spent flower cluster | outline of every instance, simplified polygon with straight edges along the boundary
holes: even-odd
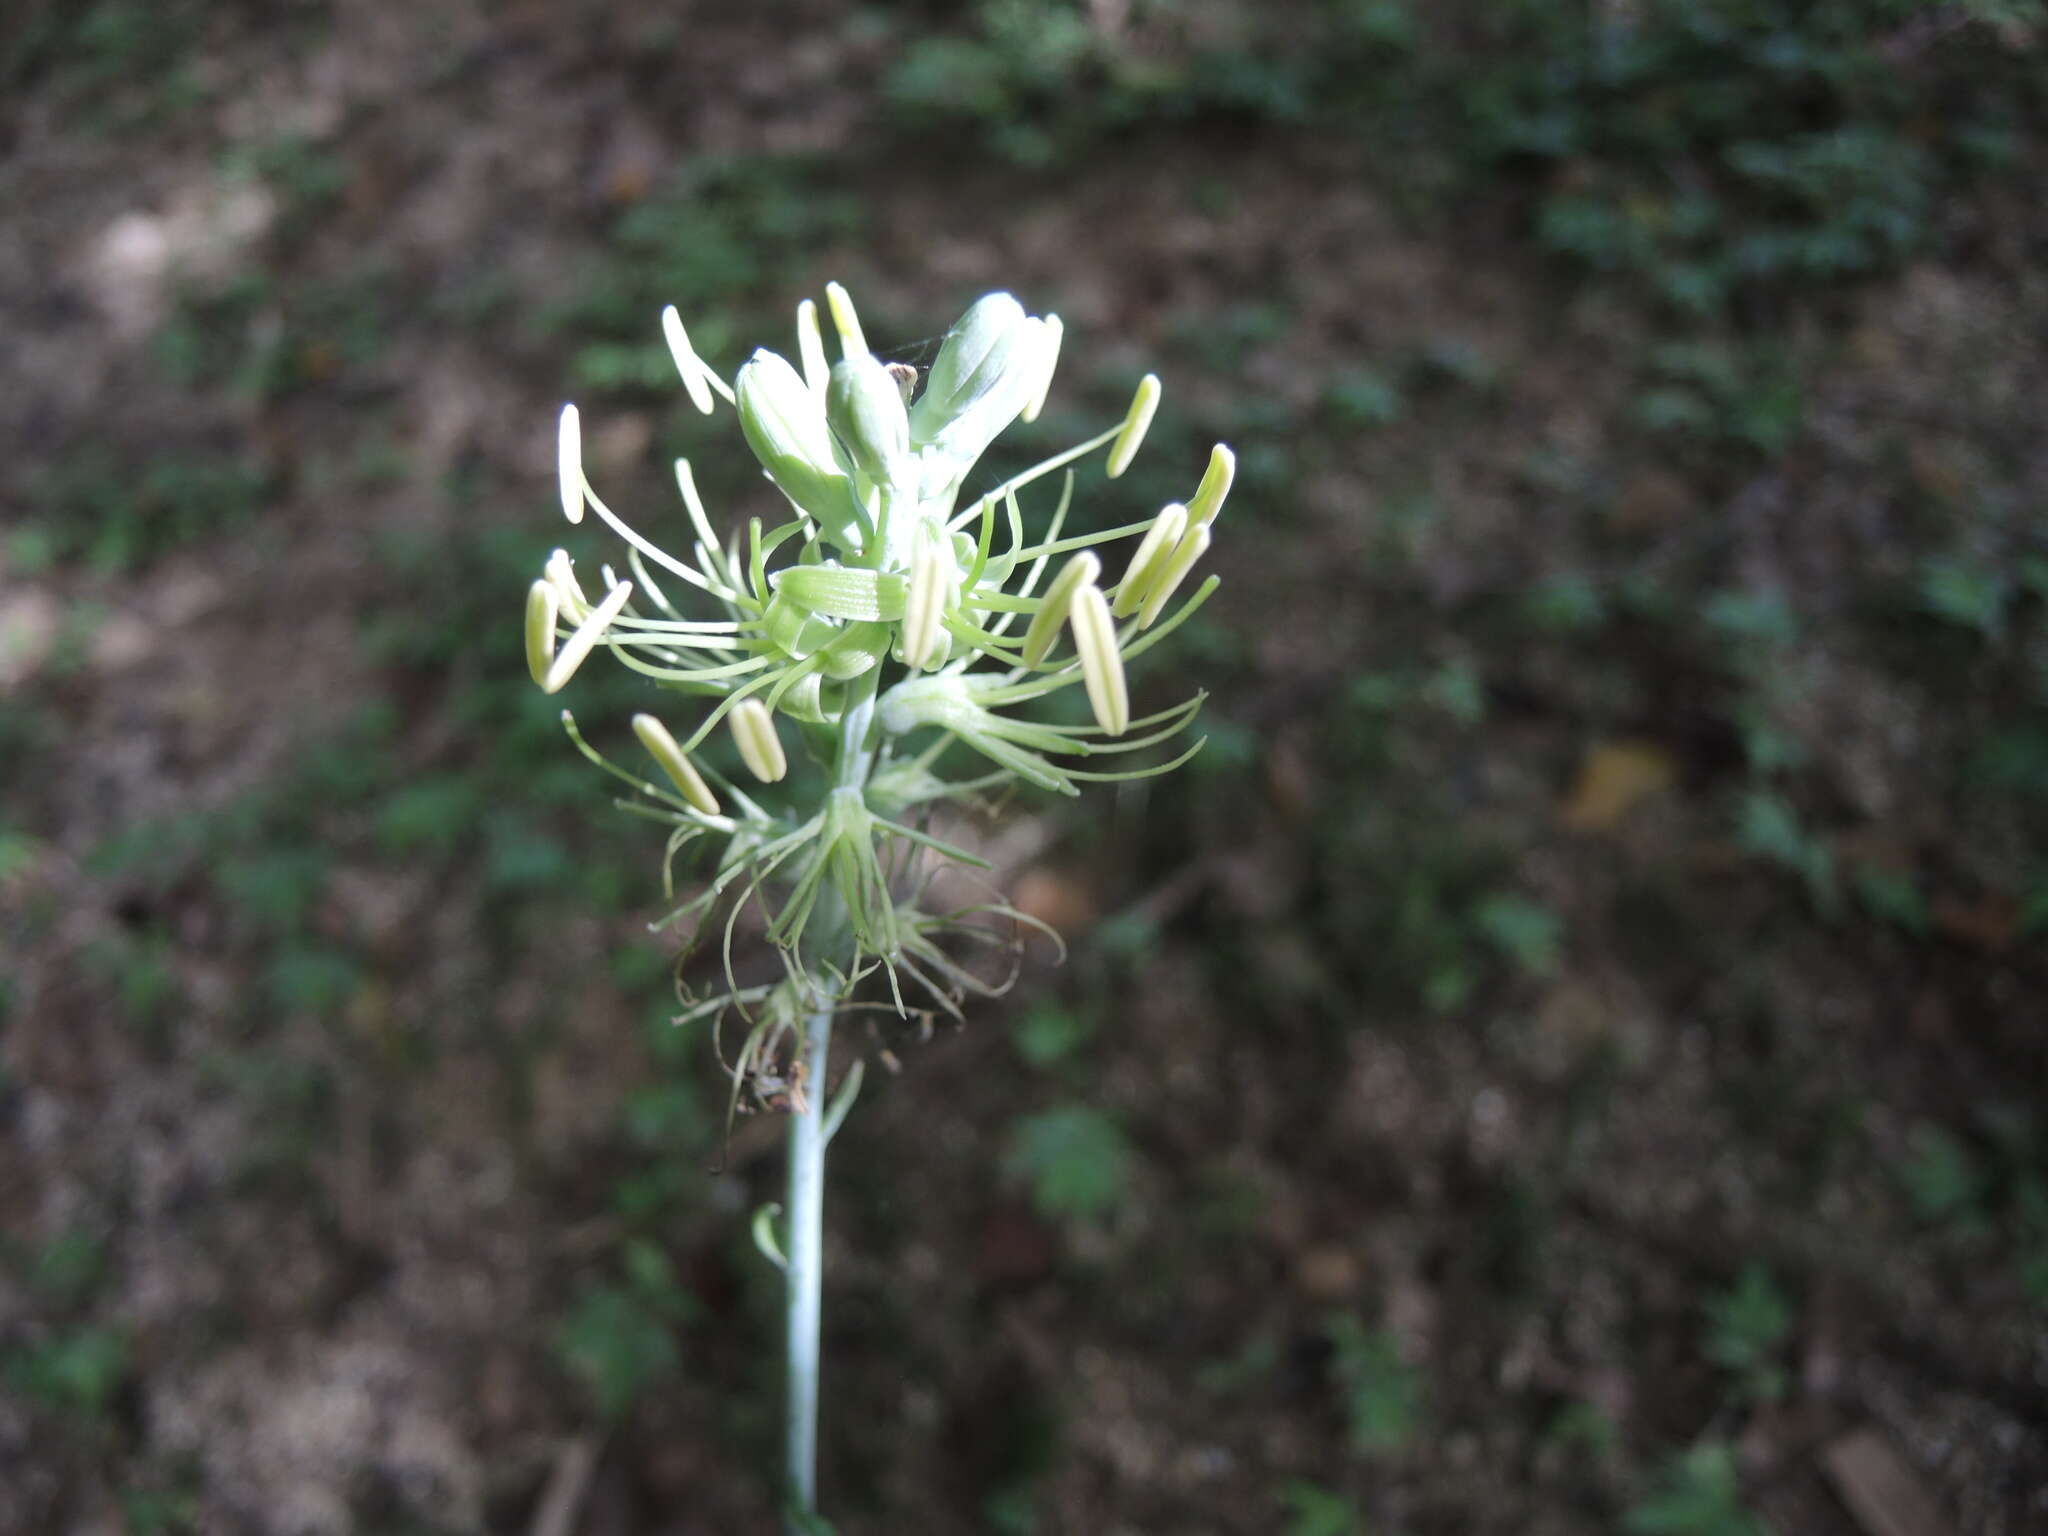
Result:
[[[724,901],[727,991],[702,1010],[736,1004],[758,1021],[736,1074],[768,1078],[783,1020],[844,1000],[863,975],[881,967],[902,1012],[904,974],[945,1008],[982,984],[940,946],[941,934],[990,938],[971,918],[1003,905],[927,912],[920,869],[933,861],[981,862],[926,830],[927,810],[1019,781],[1071,796],[1082,782],[1160,774],[1191,757],[1200,741],[1163,764],[1120,770],[1080,765],[1158,746],[1189,725],[1203,696],[1134,719],[1125,669],[1187,618],[1218,585],[1213,575],[1184,593],[1231,485],[1234,456],[1219,444],[1189,500],[1106,532],[1065,535],[1080,460],[1102,451],[1112,480],[1131,464],[1159,401],[1159,380],[1146,374],[1120,423],[961,502],[963,487],[990,444],[1012,423],[1037,417],[1051,383],[1063,333],[1057,316],[1033,317],[1007,292],[980,298],[948,332],[919,390],[917,368],[876,358],[844,289],[826,287],[840,358],[829,363],[815,303],[797,308],[798,364],[758,349],[729,384],[696,353],[675,308],[663,313],[665,336],[690,399],[706,415],[732,405],[748,446],[786,505],[773,522],[755,516],[720,538],[685,459],[674,465],[690,538],[685,552],[665,550],[614,513],[587,483],[577,407],[565,406],[559,425],[560,505],[571,524],[592,513],[625,544],[625,573],[605,564],[594,598],[558,549],[528,592],[524,637],[533,680],[553,694],[599,649],[700,710],[637,714],[632,728],[665,784],[611,763],[562,716],[579,749],[636,791],[624,808],[669,827],[668,860],[694,845],[718,848],[709,882],[662,921],[702,920]],[[731,968],[733,920],[750,899],[761,901],[785,976],[769,986],[739,987]],[[1025,712],[1037,701],[1075,686],[1084,690],[1093,724],[1046,724]],[[1028,537],[1021,497],[1042,479],[1065,471],[1043,536]],[[704,741],[723,726],[753,784],[745,788],[698,758]],[[949,780],[938,769],[954,741],[987,760],[984,771]],[[1120,576],[1106,581],[1100,547],[1134,540]]]

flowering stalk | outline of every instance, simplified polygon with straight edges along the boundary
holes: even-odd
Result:
[[[985,295],[950,329],[919,391],[914,369],[874,357],[847,292],[826,286],[840,357],[830,362],[814,303],[798,306],[798,365],[760,349],[727,381],[697,355],[674,308],[661,321],[686,392],[705,415],[725,400],[781,505],[779,517],[715,531],[686,459],[674,465],[689,536],[680,554],[653,542],[609,509],[584,477],[579,412],[567,405],[558,424],[559,498],[571,524],[592,512],[625,546],[626,577],[607,564],[594,602],[559,549],[528,591],[524,641],[533,681],[554,694],[600,649],[660,689],[703,705],[680,740],[663,713],[637,713],[631,727],[666,784],[611,762],[562,714],[576,748],[633,790],[620,807],[667,828],[666,888],[673,901],[676,856],[714,850],[706,880],[656,925],[722,932],[724,990],[687,1002],[679,1022],[738,1014],[747,1030],[731,1061],[732,1107],[787,1109],[792,1119],[788,1230],[776,1233],[773,1207],[756,1216],[756,1239],[789,1279],[786,1481],[792,1531],[813,1524],[824,1151],[859,1086],[859,1061],[829,1102],[826,1087],[831,1022],[866,978],[880,974],[895,1012],[958,1011],[964,997],[997,992],[948,948],[994,941],[985,917],[1031,922],[1001,902],[955,911],[923,909],[929,867],[983,863],[928,831],[930,812],[1018,780],[1069,796],[1085,783],[1165,773],[1201,747],[1139,769],[1078,766],[1161,745],[1188,727],[1204,696],[1133,719],[1126,668],[1197,610],[1218,584],[1214,575],[1180,595],[1206,552],[1235,467],[1221,444],[1188,502],[1099,533],[1063,537],[1080,462],[1102,450],[1108,479],[1128,469],[1160,400],[1159,380],[1145,375],[1123,420],[960,504],[964,485],[993,439],[1044,405],[1063,334],[1057,317],[1030,317],[1008,293]],[[763,912],[780,975],[743,985],[732,964],[737,917],[751,903]],[[1094,723],[1057,725],[1029,718],[1034,701],[1080,686]],[[1043,537],[1027,537],[1021,499],[1056,471],[1063,479]],[[752,790],[696,756],[718,728],[729,732]],[[986,759],[987,770],[951,780],[938,771],[955,743]],[[1119,577],[1106,585],[1102,546],[1136,541]]]

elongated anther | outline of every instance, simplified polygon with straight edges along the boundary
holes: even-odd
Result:
[[[705,378],[706,366],[694,352],[676,306],[670,305],[663,310],[662,319],[664,335],[679,373],[692,402],[702,414],[712,414],[714,407],[713,395]]]
[[[555,587],[547,579],[538,579],[530,587],[526,606],[524,628],[525,650],[533,682],[543,686],[555,652],[555,634],[561,599]]]
[[[1122,582],[1117,586],[1112,611],[1117,618],[1126,617],[1142,604],[1152,583],[1169,560],[1184,534],[1189,522],[1189,511],[1179,503],[1168,503],[1158,514],[1134,553]]]
[[[1147,628],[1157,619],[1186,577],[1206,552],[1211,542],[1211,533],[1208,527],[1191,527],[1159,571],[1144,601],[1139,620],[1139,628]]]
[[[592,607],[575,577],[571,560],[565,550],[557,548],[551,554],[544,567],[544,577],[556,590],[559,600],[560,612],[566,614],[572,622],[579,623],[589,615]]]
[[[706,815],[718,815],[720,808],[719,802],[701,774],[682,751],[670,732],[660,720],[650,714],[640,713],[632,717],[632,728],[642,744],[671,780],[688,803]]]
[[[928,542],[919,549],[914,560],[902,626],[902,660],[913,671],[922,671],[930,659],[940,634],[947,594],[948,566],[940,547]]]
[[[581,523],[584,509],[584,480],[581,448],[579,411],[575,404],[566,404],[561,414],[558,429],[558,480],[561,503],[566,519],[573,524]]]
[[[1234,480],[1236,461],[1233,451],[1224,444],[1216,444],[1213,449],[1208,466],[1192,500],[1188,504],[1189,519],[1195,525],[1208,526],[1220,511]]]
[[[1047,399],[1057,364],[1064,326],[1057,315],[1046,315],[1042,322],[1044,334],[1044,354],[1040,379],[1034,394],[1019,418],[1026,423],[1034,422],[1040,414]]]
[[[1111,736],[1123,735],[1130,723],[1129,701],[1122,661],[1117,647],[1115,626],[1106,597],[1098,587],[1089,582],[1076,589],[1071,600],[1071,620],[1089,702],[1097,723]]]
[[[1116,478],[1123,474],[1137,453],[1156,410],[1161,395],[1161,383],[1156,375],[1147,373],[1140,381],[1124,422],[1110,449],[1106,470],[1108,478]]]
[[[1093,552],[1084,550],[1072,557],[1061,570],[1045,593],[1041,606],[1029,625],[1022,646],[1022,656],[1027,666],[1038,667],[1052,647],[1065,620],[1074,591],[1084,584],[1094,584],[1100,573],[1100,560]]]
[[[815,302],[807,298],[799,303],[797,311],[797,328],[800,360],[805,383],[822,400],[829,381],[829,365],[826,356]]]
[[[844,287],[834,281],[826,284],[827,303],[841,343],[842,357],[850,357],[865,354],[868,350],[853,302]]]
[[[610,624],[623,610],[631,595],[633,585],[629,582],[613,587],[562,645],[550,664],[541,683],[544,693],[553,694],[566,684],[589,654]]]
[[[743,761],[751,773],[762,782],[779,782],[787,773],[787,759],[769,711],[759,699],[747,698],[735,705],[729,716],[729,724]]]

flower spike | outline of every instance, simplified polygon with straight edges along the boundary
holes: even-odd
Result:
[[[1147,373],[1140,381],[1124,422],[1110,450],[1106,470],[1108,478],[1115,479],[1125,472],[1136,455],[1156,411],[1161,393],[1161,383],[1156,375]]]

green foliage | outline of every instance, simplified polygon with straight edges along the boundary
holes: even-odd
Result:
[[[1051,1219],[1094,1220],[1110,1214],[1125,1198],[1130,1152],[1118,1125],[1101,1111],[1082,1105],[1065,1105],[1026,1118],[1013,1129],[1007,1165],[1012,1176],[1027,1182],[1035,1207]]]
[[[624,1246],[621,1282],[586,1289],[557,1334],[557,1348],[565,1362],[591,1392],[603,1417],[614,1422],[624,1417],[646,1389],[677,1367],[680,1357],[673,1329],[696,1311],[695,1299],[681,1288],[664,1253],[650,1242],[635,1240]]]
[[[1402,1359],[1397,1340],[1389,1329],[1367,1329],[1355,1316],[1339,1315],[1331,1319],[1326,1329],[1333,1349],[1333,1370],[1341,1391],[1352,1448],[1365,1455],[1398,1453],[1409,1445],[1420,1427],[1423,1410],[1424,1380],[1420,1372]]]
[[[1987,1172],[1976,1155],[1956,1136],[1936,1125],[1920,1125],[1911,1134],[1909,1155],[1897,1171],[1915,1213],[1926,1222],[1943,1222],[1979,1216],[1988,1187]]]
[[[1774,1399],[1782,1395],[1786,1377],[1779,1362],[1795,1321],[1792,1305],[1763,1263],[1753,1262],[1745,1266],[1734,1285],[1708,1302],[1706,1352],[1709,1358],[1736,1377],[1747,1394],[1760,1399]]]
[[[1837,899],[1833,857],[1825,842],[1807,831],[1789,801],[1769,791],[1757,790],[1746,795],[1741,803],[1738,836],[1744,851],[1801,876],[1816,908],[1826,915],[1833,912]]]
[[[1553,977],[1559,968],[1561,924],[1556,914],[1542,904],[1512,893],[1498,893],[1485,898],[1474,911],[1474,925],[1487,940],[1531,975]]]
[[[1622,1527],[1633,1536],[1766,1536],[1763,1526],[1749,1515],[1744,1505],[1733,1453],[1726,1445],[1705,1441],[1666,1463],[1658,1492],[1629,1510]]]
[[[161,455],[140,469],[122,461],[120,453],[100,444],[29,476],[30,523],[24,531],[37,535],[42,556],[53,562],[82,562],[107,575],[137,570],[182,547],[242,527],[251,521],[271,488],[271,475],[246,456],[206,449]]]
[[[0,1358],[0,1377],[26,1397],[55,1410],[88,1419],[104,1416],[129,1370],[129,1346],[126,1337],[117,1330],[99,1327],[85,1327],[57,1332],[40,1341],[12,1349]]]
[[[1287,1522],[1283,1536],[1364,1536],[1364,1514],[1357,1501],[1318,1484],[1296,1479],[1282,1486],[1279,1497],[1287,1509]]]
[[[1985,639],[1995,638],[2003,626],[2006,610],[2012,594],[2012,583],[2004,573],[1973,562],[1951,559],[1932,560],[1921,570],[1920,599],[1927,612],[1947,622],[1972,631]]]
[[[1087,1012],[1053,1003],[1044,1003],[1027,1010],[1015,1029],[1013,1041],[1019,1054],[1033,1067],[1048,1068],[1072,1057],[1087,1043],[1094,1031],[1094,1018]]]

